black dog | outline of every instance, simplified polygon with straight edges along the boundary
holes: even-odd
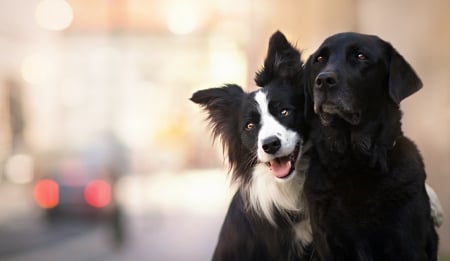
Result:
[[[341,33],[328,38],[308,60],[305,66],[306,87],[308,96],[306,110],[311,122],[311,138],[314,146],[304,190],[309,209],[315,247],[322,261],[339,260],[408,260],[436,260],[438,240],[430,213],[430,205],[425,186],[426,175],[422,158],[414,143],[403,135],[401,127],[401,112],[398,106],[402,100],[422,88],[422,82],[411,67],[399,53],[388,43],[375,36],[352,33]]]
[[[207,112],[214,137],[221,140],[230,165],[232,178],[238,185],[238,190],[231,203],[219,236],[219,240],[214,253],[213,260],[310,260],[309,247],[312,239],[310,226],[301,196],[305,177],[303,168],[307,167],[307,160],[302,158],[302,153],[308,146],[305,141],[306,124],[304,120],[304,106],[303,71],[300,52],[290,44],[282,33],[277,32],[270,39],[268,52],[263,68],[256,76],[255,81],[262,88],[249,93],[244,92],[240,86],[232,85],[195,92],[190,100],[201,105]]]

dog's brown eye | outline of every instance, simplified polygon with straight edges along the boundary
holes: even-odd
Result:
[[[321,55],[320,55],[316,57],[316,62],[322,62],[326,59]]]
[[[249,131],[255,128],[256,125],[254,123],[250,122],[251,123],[247,123],[246,127],[245,125],[245,130]]]
[[[367,58],[364,54],[360,53],[358,53],[357,56],[358,60],[367,60]]]
[[[283,109],[280,114],[282,116],[280,117],[285,117],[289,116],[290,113],[289,112],[287,109]]]

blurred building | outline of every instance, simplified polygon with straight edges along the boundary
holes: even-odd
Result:
[[[256,88],[253,82],[254,74],[262,65],[269,36],[276,30],[281,30],[303,51],[305,59],[329,34],[344,31],[353,31],[376,34],[389,41],[403,54],[416,70],[424,82],[424,88],[403,103],[405,133],[417,142],[424,156],[429,177],[428,182],[436,189],[448,217],[450,213],[450,191],[446,188],[450,181],[450,90],[447,85],[450,80],[450,17],[450,2],[446,0],[402,0],[396,1],[342,0],[336,1],[314,0],[288,0],[274,1],[254,0],[238,1],[216,0],[164,1],[148,0],[3,0],[0,5],[0,106],[0,156],[3,162],[19,148],[30,154],[43,154],[53,151],[75,150],[85,146],[98,134],[112,131],[131,150],[131,171],[138,173],[150,173],[155,171],[223,166],[221,151],[218,146],[212,147],[204,119],[205,115],[188,100],[193,91],[226,83],[237,83],[250,90]],[[448,218],[440,230],[442,251],[450,253],[450,228]],[[10,98],[11,88],[20,88],[20,102]],[[21,140],[17,146],[17,136]]]

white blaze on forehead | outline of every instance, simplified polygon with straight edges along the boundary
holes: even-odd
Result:
[[[269,101],[266,93],[261,90],[256,93],[254,98],[257,103],[260,116],[260,128],[258,136],[258,147],[257,154],[260,161],[266,162],[276,157],[280,157],[288,155],[294,151],[295,147],[299,140],[299,135],[294,131],[290,130],[285,126],[280,123],[269,111]],[[279,138],[281,143],[280,149],[275,155],[271,155],[264,152],[262,148],[262,143],[267,137],[275,136]]]
[[[268,102],[269,104],[268,98],[266,93],[261,90],[257,92],[256,91],[255,97],[256,98],[254,98],[258,105],[258,109],[262,116],[266,114],[271,114],[269,113]]]

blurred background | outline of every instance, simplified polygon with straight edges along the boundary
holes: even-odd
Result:
[[[277,1],[255,0],[167,0],[0,0],[0,260],[209,260],[232,192],[226,176],[226,167],[218,144],[212,145],[204,114],[189,99],[193,91],[235,82],[248,90],[256,89],[252,76],[262,65],[270,35],[276,30],[280,30],[303,51],[305,59],[330,34],[343,31],[354,31],[378,35],[392,43],[413,66],[424,82],[424,89],[403,102],[405,133],[418,143],[425,159],[429,182],[435,189],[444,207],[446,219],[439,231],[441,239],[441,260],[450,255],[450,192],[449,188],[450,175],[450,50],[450,0],[378,0],[285,0]]]

